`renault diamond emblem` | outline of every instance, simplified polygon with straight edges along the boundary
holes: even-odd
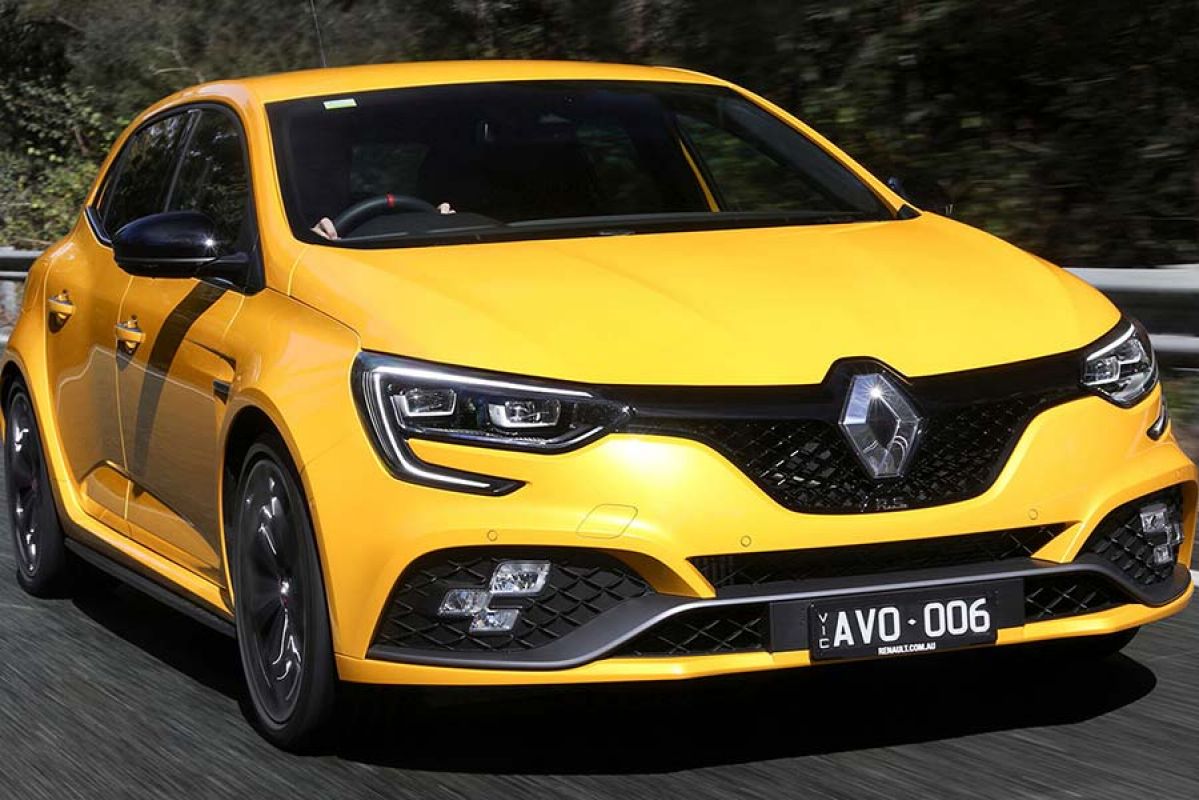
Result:
[[[914,453],[921,431],[923,420],[902,390],[883,373],[855,374],[849,386],[839,424],[862,463],[875,479],[902,476]]]

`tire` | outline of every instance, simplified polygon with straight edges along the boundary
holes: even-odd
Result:
[[[320,746],[334,716],[337,682],[323,579],[308,509],[297,473],[278,436],[264,436],[250,446],[238,478],[233,537],[230,547],[238,644],[251,715],[260,733],[275,746],[294,752],[309,752]]]
[[[37,597],[53,597],[62,595],[68,583],[69,566],[62,527],[59,519],[33,404],[25,384],[18,378],[11,384],[4,399],[6,434],[4,446],[5,482],[16,569],[17,583],[28,593]]]

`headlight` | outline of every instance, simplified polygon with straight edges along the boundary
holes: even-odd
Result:
[[[487,494],[503,494],[518,488],[521,482],[433,466],[418,459],[406,442],[414,438],[531,452],[556,453],[574,449],[603,435],[628,419],[628,408],[605,399],[585,387],[530,378],[522,378],[369,353],[360,355],[354,367],[353,384],[359,407],[379,454],[397,477],[423,484]]]
[[[1150,393],[1156,384],[1158,375],[1155,357],[1148,334],[1140,324],[1124,318],[1117,327],[1086,351],[1082,379],[1083,385],[1117,405],[1127,408],[1133,406]]]

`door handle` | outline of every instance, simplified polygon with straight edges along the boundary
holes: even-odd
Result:
[[[65,324],[68,318],[72,316],[75,310],[75,306],[70,300],[68,292],[65,289],[58,294],[47,299],[47,307],[55,323],[59,325]]]
[[[115,324],[115,332],[118,345],[128,354],[132,354],[145,339],[145,334],[138,325],[137,316],[132,316],[126,322]]]

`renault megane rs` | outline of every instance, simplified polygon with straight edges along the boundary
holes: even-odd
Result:
[[[474,62],[333,69],[207,84],[172,95],[141,114],[112,148],[73,231],[36,262],[2,368],[6,479],[20,584],[36,596],[68,589],[75,561],[92,562],[236,637],[255,720],[269,739],[291,749],[310,745],[331,720],[338,684],[548,684],[670,679],[1067,638],[1118,649],[1139,626],[1180,611],[1190,599],[1197,470],[1174,443],[1149,337],[1100,295],[1056,266],[901,197],[793,116],[726,81],[675,69],[560,63]]]

